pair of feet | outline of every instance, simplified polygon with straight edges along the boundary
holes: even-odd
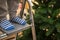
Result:
[[[13,25],[12,24],[9,20],[3,19],[0,24],[0,25],[3,29],[7,31],[12,30],[16,27]],[[26,21],[22,19],[18,18],[20,17],[14,17],[16,18],[12,18],[12,20],[10,21],[15,22],[21,25],[25,25],[26,23]]]

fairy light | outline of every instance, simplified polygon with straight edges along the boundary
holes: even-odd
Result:
[[[60,16],[60,13],[57,15]]]
[[[53,3],[52,6],[51,4],[52,8],[54,7]]]
[[[43,0],[41,1],[43,4]]]
[[[59,17],[57,16],[56,16],[57,18]]]
[[[45,28],[42,29],[45,30]]]
[[[52,35],[54,36],[56,34],[53,33]]]
[[[50,16],[47,17],[50,18]]]
[[[48,31],[48,29],[45,30]]]

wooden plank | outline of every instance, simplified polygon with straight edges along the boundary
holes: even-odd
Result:
[[[14,23],[12,24],[16,27],[14,28],[16,29],[8,31],[4,30],[3,31],[7,33],[5,34],[9,34],[7,35],[11,34],[20,32],[29,28],[30,28],[31,25],[25,24],[27,25],[21,25]]]
[[[16,38],[16,34],[11,34],[6,37],[0,40],[15,40]],[[23,32],[19,32],[18,35],[18,36],[22,35]]]
[[[1,32],[0,30],[0,34],[3,34],[2,30]]]
[[[16,34],[11,34],[13,35],[8,35],[8,36],[0,40],[7,40],[12,39],[16,37]]]
[[[20,25],[16,23],[13,23],[14,26],[15,24],[15,29],[10,31],[7,31],[2,29],[7,35],[9,37],[7,37],[3,39],[15,37],[13,35],[15,34],[16,37],[17,32],[18,33],[31,27],[32,26],[27,24],[25,25]]]

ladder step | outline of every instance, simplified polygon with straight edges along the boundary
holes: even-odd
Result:
[[[5,34],[0,34],[0,39],[2,39],[8,36]]]
[[[27,29],[31,27],[32,26],[28,24],[22,25],[20,25],[16,23],[14,23],[12,24],[16,27],[15,28],[14,30],[7,31],[2,29],[5,33],[9,35],[10,34],[12,34],[20,32]]]
[[[2,29],[0,29],[6,33],[4,35],[4,33],[1,35],[0,36],[1,39],[5,38],[10,35],[15,34],[16,34],[27,29],[31,27],[32,26],[28,24],[22,25],[20,25],[16,23],[14,23],[12,24],[16,27],[15,28],[14,30],[7,31]]]

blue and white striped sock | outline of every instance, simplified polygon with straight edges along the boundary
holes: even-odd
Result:
[[[25,25],[26,23],[26,21],[18,17],[14,17],[16,18],[12,18],[12,21],[22,25]]]
[[[5,20],[2,20],[0,24],[1,28],[3,28],[5,30],[10,31],[8,30],[13,30],[14,29],[14,25],[11,24],[8,20],[4,19]]]

